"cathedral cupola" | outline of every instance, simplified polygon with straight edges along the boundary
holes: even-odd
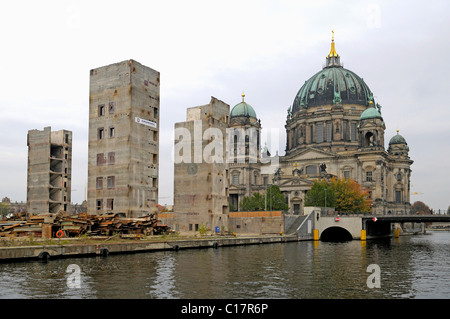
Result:
[[[369,107],[361,114],[360,119],[359,129],[360,135],[360,147],[363,149],[377,150],[380,149],[384,150],[384,138],[385,124],[381,114],[381,106],[377,104],[376,108],[373,104],[373,100],[369,102]]]
[[[230,113],[230,121],[237,118],[244,119],[248,119],[249,122],[254,122],[252,121],[257,120],[256,113],[253,108],[252,106],[245,102],[245,95],[246,94],[242,93],[242,102],[241,102],[234,106]]]
[[[305,82],[299,90],[294,99],[290,113],[292,117],[298,112],[317,106],[334,105],[360,105],[368,107],[370,101],[374,102],[372,92],[362,78],[350,70],[343,67],[340,62],[340,56],[336,51],[333,32],[330,51],[326,58],[326,62],[324,67]]]
[[[388,153],[394,156],[409,158],[409,147],[405,139],[402,135],[399,134],[399,130],[397,130],[397,134],[391,138],[389,142]]]
[[[233,138],[228,142],[233,144],[233,154],[237,159],[242,158],[247,162],[252,160],[256,160],[259,158],[260,150],[260,133],[261,127],[260,120],[256,118],[256,113],[251,105],[245,102],[245,94],[242,92],[242,101],[234,106],[230,113],[229,125],[233,130],[233,134],[228,138]]]

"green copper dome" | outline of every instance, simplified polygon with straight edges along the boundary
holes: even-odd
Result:
[[[373,101],[372,93],[362,78],[361,78],[353,72],[340,66],[330,66],[325,68],[311,77],[310,79],[305,82],[298,92],[294,100],[292,111],[294,113],[302,108],[307,108],[311,106],[326,105],[335,104],[337,97],[342,104],[351,104],[368,105],[371,100]]]
[[[369,107],[361,114],[360,119],[361,120],[373,119],[377,118],[382,119],[382,117],[379,111],[374,107]]]
[[[407,145],[407,143],[404,137],[399,134],[397,130],[397,135],[396,135],[390,139],[389,145],[394,144],[403,144]]]
[[[341,104],[353,104],[369,106],[370,101],[374,102],[372,93],[362,78],[353,72],[343,67],[340,62],[340,56],[336,53],[334,39],[333,37],[330,54],[326,58],[326,63],[322,70],[315,74],[305,82],[296,95],[292,107],[292,114],[303,108],[308,108],[314,106]]]
[[[242,94],[242,102],[241,102],[233,107],[230,114],[230,118],[237,117],[251,117],[256,118],[256,113],[253,108],[253,107],[244,101],[245,94]]]

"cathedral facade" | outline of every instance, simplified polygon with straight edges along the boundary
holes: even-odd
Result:
[[[227,228],[229,211],[238,211],[243,198],[257,192],[263,192],[272,184],[278,185],[289,206],[289,214],[303,214],[306,194],[317,178],[338,178],[354,179],[368,191],[372,200],[372,213],[377,215],[410,213],[410,182],[412,161],[409,156],[408,142],[397,132],[385,146],[385,125],[380,106],[375,100],[373,94],[361,77],[341,65],[339,56],[336,52],[333,38],[330,52],[327,56],[325,66],[306,81],[295,96],[292,106],[288,108],[286,122],[286,141],[285,156],[271,155],[266,146],[261,147],[261,123],[254,108],[246,102],[244,93],[241,102],[232,107],[212,97],[210,104],[188,109],[186,122],[176,123],[174,183],[174,211],[178,230],[196,231],[199,225]],[[204,152],[213,148],[214,144],[219,145],[214,151]],[[197,140],[190,137],[198,135]]]

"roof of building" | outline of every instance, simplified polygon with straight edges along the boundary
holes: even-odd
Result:
[[[368,108],[361,114],[360,119],[361,120],[373,119],[377,118],[382,119],[381,113],[373,106]]]
[[[322,70],[318,72],[308,79],[300,89],[295,97],[292,108],[292,114],[298,111],[302,108],[307,108],[312,106],[336,104],[336,103],[349,104],[369,105],[370,101],[374,102],[372,93],[363,79],[353,72],[343,67],[340,63],[340,57],[336,52],[334,40],[334,34],[333,36],[330,53],[326,56],[326,63]]]
[[[394,144],[403,144],[407,145],[407,143],[404,137],[400,135],[398,130],[397,129],[397,134],[390,139],[389,145]]]
[[[256,113],[251,105],[250,105],[244,101],[245,94],[243,92],[242,97],[242,102],[241,102],[234,106],[230,113],[230,118],[237,117],[251,117],[256,118]]]

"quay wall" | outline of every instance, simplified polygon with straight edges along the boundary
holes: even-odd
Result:
[[[131,253],[146,252],[165,250],[175,250],[199,248],[216,248],[229,246],[280,243],[296,241],[300,241],[299,236],[282,236],[261,236],[249,237],[227,238],[195,239],[187,240],[151,241],[144,240],[129,242],[123,242],[115,243],[109,242],[90,244],[80,244],[74,243],[70,244],[22,246],[14,247],[0,247],[0,262],[7,262],[11,261],[32,259],[39,260],[45,260],[55,258],[93,256],[105,256],[109,254]]]

